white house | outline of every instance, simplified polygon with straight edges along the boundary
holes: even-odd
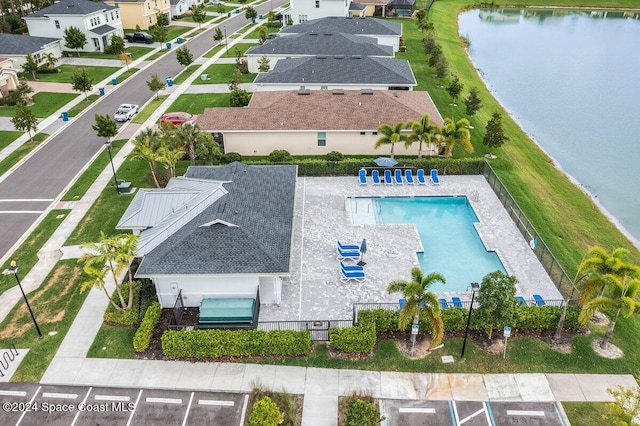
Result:
[[[26,60],[26,55],[31,54],[37,64],[41,64],[45,63],[44,56],[50,53],[56,58],[61,57],[62,53],[59,39],[46,37],[37,37],[25,35],[12,34],[4,33],[0,33],[0,57],[12,59],[14,63],[14,68],[21,69]]]
[[[110,39],[113,34],[123,36],[122,24],[118,7],[108,5],[104,3],[85,0],[60,0],[52,5],[24,17],[30,35],[34,36],[64,39],[64,29],[73,26],[79,28],[86,36],[87,42],[81,51],[104,51],[105,46],[110,45]],[[60,42],[64,45],[64,41]]]
[[[284,11],[284,19],[285,25],[291,19],[294,24],[299,24],[307,21],[330,16],[340,16],[342,17],[349,16],[349,10],[350,0],[291,0],[289,8]]]
[[[0,57],[0,97],[6,96],[8,92],[16,89],[19,83],[17,76],[17,70],[15,67],[13,59]]]
[[[277,149],[284,149],[295,155],[323,155],[333,151],[351,155],[387,155],[389,146],[376,150],[373,145],[380,137],[377,130],[381,123],[392,124],[420,119],[428,113],[433,124],[443,125],[443,120],[428,93],[423,91],[335,90],[330,91],[302,91],[254,92],[248,106],[244,108],[210,108],[198,117],[197,123],[201,129],[212,133],[217,142],[221,144],[225,152],[237,152],[243,155],[253,156],[258,155],[265,156]],[[414,144],[406,150],[402,144],[395,144],[395,155],[418,155],[418,144]],[[428,152],[427,146],[422,150]]]

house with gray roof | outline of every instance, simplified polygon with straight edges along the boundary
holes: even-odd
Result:
[[[62,40],[60,44],[64,44],[64,30],[72,26],[80,29],[86,37],[87,43],[79,50],[88,52],[101,51],[110,44],[111,36],[115,34],[120,36],[124,35],[118,7],[108,5],[104,3],[85,0],[60,0],[49,6],[23,17],[27,25],[29,33],[32,36],[56,38]]]
[[[375,57],[364,57],[359,55],[343,56],[345,55],[327,56],[320,56],[285,59],[280,59],[272,70],[266,73],[260,73],[254,81],[257,90],[263,91],[304,90],[325,90],[338,89],[355,90],[364,89],[387,90],[412,90],[417,84],[415,77],[408,61],[399,59]]]
[[[42,37],[37,37],[24,35],[4,33],[0,33],[0,57],[13,59],[15,68],[21,69],[26,60],[26,55],[31,54],[38,65],[46,62],[44,58],[49,53],[53,54],[58,59],[62,54],[60,40],[56,38]]]
[[[138,192],[118,224],[118,229],[130,229],[139,232],[138,256],[142,259],[135,278],[149,279],[154,283],[159,301],[163,308],[172,307],[180,293],[185,307],[198,307],[204,299],[249,298],[259,299],[262,304],[280,304],[283,278],[290,277],[294,213],[294,197],[298,166],[252,166],[237,162],[222,166],[204,166],[190,167],[184,177],[171,179],[166,188]]]
[[[375,38],[378,44],[392,46],[395,53],[399,50],[400,38],[402,34],[402,24],[392,21],[368,17],[348,17],[330,16],[322,18],[311,20],[298,24],[282,28],[278,34],[281,35],[287,35],[312,32],[319,33],[331,33],[335,34],[340,33],[364,36]]]
[[[250,47],[245,54],[248,63],[249,73],[259,73],[258,60],[263,56],[268,58],[271,69],[275,67],[277,62],[281,59],[322,55],[327,56],[341,55],[345,56],[360,55],[360,56],[393,58],[394,54],[392,47],[378,44],[374,38],[353,35],[341,33],[335,34],[326,32],[318,33],[313,32],[296,34],[284,37],[277,37],[266,40],[262,45]]]

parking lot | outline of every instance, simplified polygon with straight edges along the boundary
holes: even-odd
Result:
[[[234,393],[172,391],[167,390],[55,386],[16,383],[6,385],[0,388],[0,398],[2,402],[1,425],[10,425],[39,426],[43,424],[64,426],[71,425],[200,425],[235,426],[240,425],[246,408],[247,394]]]

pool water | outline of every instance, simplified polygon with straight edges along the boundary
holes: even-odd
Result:
[[[439,271],[446,279],[446,285],[437,284],[430,288],[435,292],[466,292],[471,282],[480,282],[485,275],[496,270],[506,272],[497,254],[491,251],[487,251],[477,233],[473,224],[479,221],[466,197],[462,196],[453,197],[418,197],[350,198],[352,222],[358,224],[415,224],[425,252],[417,254],[423,274]]]

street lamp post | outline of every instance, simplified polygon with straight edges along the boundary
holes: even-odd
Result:
[[[466,325],[463,343],[461,354],[461,357],[463,357],[465,352],[467,338],[470,324],[471,314],[472,314],[475,292],[479,289],[480,285],[476,282],[472,283],[471,282],[472,294],[471,302],[470,306]]]
[[[120,194],[116,173],[113,162],[112,158],[111,149],[111,144],[110,139],[107,139],[105,145],[110,159],[110,163],[112,168],[116,190],[118,195]]]
[[[228,53],[228,43],[226,30],[226,26],[223,26],[224,35],[225,39],[226,53],[227,55]]]
[[[35,326],[40,338],[43,338],[42,334],[38,325],[34,314],[31,308],[25,293],[22,287],[17,273],[18,271],[18,267],[16,261],[11,261],[9,268],[2,273],[7,274],[13,274],[21,291],[23,297],[26,303],[28,309],[30,313]]]

